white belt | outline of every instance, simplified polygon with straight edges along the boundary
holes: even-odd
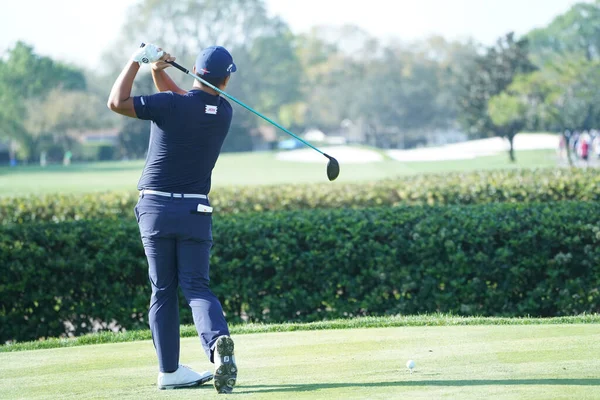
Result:
[[[165,197],[182,198],[192,198],[207,199],[208,197],[207,195],[199,194],[186,194],[172,193],[153,190],[142,189],[144,190],[140,191],[140,195],[144,195],[148,194],[161,196]]]

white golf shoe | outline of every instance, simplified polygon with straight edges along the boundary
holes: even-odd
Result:
[[[179,365],[178,369],[174,372],[170,373],[159,372],[157,383],[159,389],[172,389],[190,387],[201,385],[213,379],[213,374],[208,371],[206,371],[201,374],[194,371],[187,366]]]

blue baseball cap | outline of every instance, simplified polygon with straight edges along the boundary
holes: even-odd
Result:
[[[231,72],[235,72],[237,68],[230,53],[223,46],[212,46],[203,50],[197,57],[195,65],[197,73],[205,77],[210,77],[221,78],[229,76]]]

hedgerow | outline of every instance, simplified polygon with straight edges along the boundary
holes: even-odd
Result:
[[[576,169],[547,169],[543,170],[517,170],[443,174],[439,175],[421,175],[367,183],[341,184],[287,185],[256,187],[219,188],[210,194],[211,203],[219,213],[224,214],[254,211],[266,211],[316,209],[356,208],[409,205],[464,205],[503,202],[550,202],[566,200],[591,201],[600,201],[600,171]],[[56,222],[87,219],[133,217],[133,208],[138,198],[138,193],[126,192],[33,196],[10,198],[0,198],[0,220],[2,224],[24,223],[35,221],[49,221]]]
[[[560,203],[494,204],[471,206],[413,206],[217,215],[213,218],[215,243],[211,263],[212,288],[221,300],[228,319],[233,322],[250,321],[270,322],[313,321],[364,315],[409,315],[438,312],[482,316],[564,316],[600,312],[600,204],[593,202],[565,202]],[[126,330],[147,327],[146,312],[149,299],[149,287],[144,254],[135,220],[131,218],[9,225],[0,228],[0,340],[29,340],[66,334],[66,321],[76,336],[112,323]],[[181,314],[183,322],[191,322],[189,312]]]

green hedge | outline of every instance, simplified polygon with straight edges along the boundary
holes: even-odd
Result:
[[[600,311],[600,203],[562,202],[539,204],[497,204],[477,206],[411,207],[255,213],[215,217],[212,274],[213,289],[220,298],[230,321],[309,321],[361,315],[412,314],[436,312],[490,316],[561,316]],[[91,321],[112,322],[128,329],[145,327],[149,292],[144,255],[135,221],[129,220],[101,220],[45,224],[23,224],[0,228],[0,342],[61,335],[66,331],[62,321],[71,321],[79,335],[92,329]],[[183,321],[191,322],[187,312]]]
[[[600,201],[600,171],[576,169],[549,169],[545,170],[521,170],[472,173],[456,173],[440,175],[421,175],[370,183],[352,184],[296,185],[217,189],[211,195],[212,205],[221,213],[236,213],[243,211],[289,210],[324,208],[358,208],[384,206],[395,206],[403,204],[420,205],[482,204],[496,202],[543,202],[569,200],[590,201]],[[0,220],[4,224],[38,221],[49,221],[58,222],[68,220],[127,217],[133,218],[133,208],[138,196],[135,192],[74,195],[49,195],[37,197],[11,198],[0,198]]]

